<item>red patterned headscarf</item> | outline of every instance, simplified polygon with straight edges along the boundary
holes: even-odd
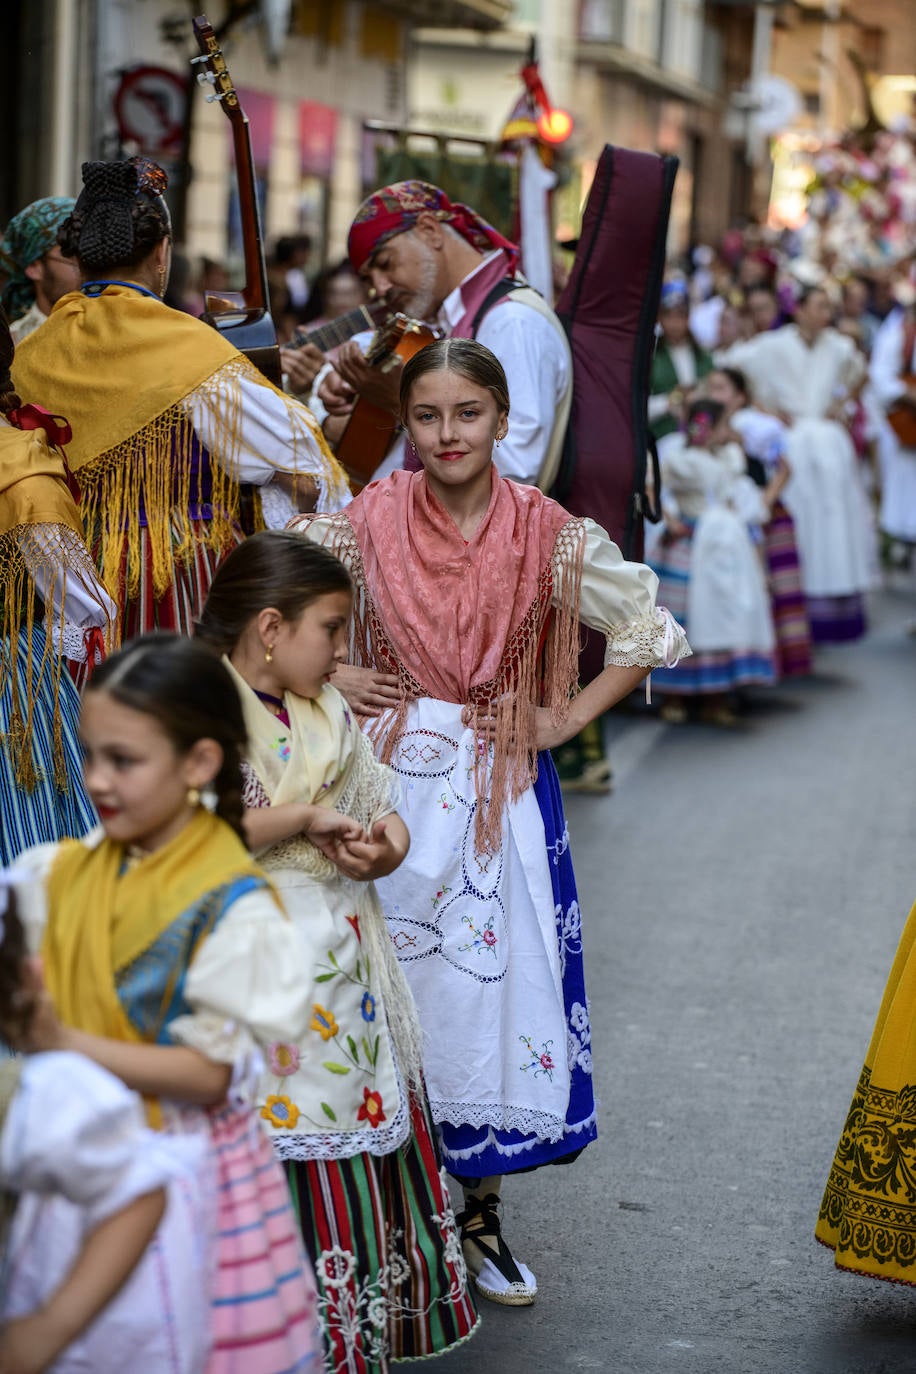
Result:
[[[390,185],[374,193],[365,200],[357,212],[349,233],[348,250],[353,269],[358,272],[374,251],[394,236],[411,230],[416,224],[420,214],[426,211],[433,213],[442,222],[448,224],[478,251],[488,253],[496,249],[504,249],[510,256],[510,271],[515,269],[520,250],[467,205],[452,202],[441,188],[419,180],[409,180]]]

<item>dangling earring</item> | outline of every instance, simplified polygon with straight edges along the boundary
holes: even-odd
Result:
[[[201,791],[195,787],[191,787],[187,790],[186,797],[186,801],[189,807],[198,807],[201,803]]]
[[[160,298],[164,298],[168,273],[166,266],[160,266],[158,270],[159,274],[159,293]]]
[[[268,664],[272,663],[273,653],[273,646],[268,646],[265,653],[265,662]]]
[[[208,812],[213,813],[216,811],[219,800],[218,794],[212,784],[209,784],[200,791],[200,803]]]

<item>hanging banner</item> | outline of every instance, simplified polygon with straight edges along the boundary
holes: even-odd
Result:
[[[299,136],[301,172],[302,176],[314,176],[324,179],[330,178],[335,155],[338,119],[337,109],[312,101],[299,101]]]

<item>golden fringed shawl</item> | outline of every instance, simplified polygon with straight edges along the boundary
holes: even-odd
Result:
[[[496,716],[493,756],[480,749],[475,761],[475,788],[478,801],[475,836],[479,852],[493,852],[501,843],[502,811],[508,800],[516,800],[537,776],[532,706],[545,704],[556,722],[564,719],[578,684],[579,608],[585,541],[585,525],[536,489],[505,480],[494,469],[490,506],[472,539],[466,542],[427,484],[425,474],[399,472],[364,489],[345,512],[333,517],[330,547],[351,569],[356,585],[351,662],[398,674],[402,695],[398,710],[368,728],[387,763],[405,727],[409,702],[425,695],[465,706],[465,724],[477,731],[481,717]]]
[[[145,509],[151,548],[153,588],[158,597],[170,586],[175,560],[189,558],[197,541],[219,552],[229,547],[239,512],[239,487],[234,475],[239,457],[242,391],[234,382],[246,376],[273,391],[284,400],[294,437],[313,440],[322,457],[321,478],[332,496],[346,491],[346,481],[317,424],[305,408],[270,384],[236,348],[210,326],[126,286],[110,285],[96,298],[73,291],[60,299],[42,328],[26,338],[16,352],[12,375],[18,394],[27,402],[50,396],[72,424],[74,439],[68,447],[68,464],[81,487],[81,505],[87,530],[100,538],[98,561],[108,587],[117,594],[125,549],[127,553],[127,595],[136,596],[141,578],[139,515]],[[191,394],[208,383],[219,388],[221,400],[213,461],[208,464],[212,490],[206,498],[200,472],[193,476],[193,422],[186,403]],[[212,520],[193,528],[188,513],[193,503],[206,499],[212,506]],[[184,540],[173,550],[173,527],[177,518]],[[315,466],[303,463],[296,470],[306,473]]]
[[[66,483],[63,457],[49,446],[44,429],[25,431],[0,423],[0,594],[2,598],[2,623],[6,644],[0,658],[0,691],[10,684],[10,716],[3,742],[12,757],[17,785],[30,792],[40,780],[31,745],[34,707],[45,673],[52,673],[56,699],[63,663],[48,633],[40,650],[32,634],[37,616],[41,618],[42,602],[33,582],[33,569],[45,569],[45,590],[51,617],[55,598],[62,608],[67,581],[82,583],[89,590],[94,582],[91,559],[83,541],[81,520]],[[55,782],[61,788],[66,787],[66,772],[59,707],[55,709],[53,724]]]
[[[230,825],[201,807],[179,834],[164,847],[128,865],[124,847],[106,838],[94,846],[75,840],[61,842],[47,881],[48,918],[41,951],[47,987],[61,1022],[85,1032],[137,1044],[149,1039],[136,1030],[118,996],[117,981],[120,974],[169,934],[172,940],[161,955],[170,961],[164,972],[161,1010],[163,1016],[200,943],[211,933],[207,924],[180,929],[179,920],[210,893],[241,877],[263,875]],[[147,1102],[151,1124],[162,1123],[157,1103]]]

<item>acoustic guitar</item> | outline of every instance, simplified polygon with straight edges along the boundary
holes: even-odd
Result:
[[[362,398],[358,398],[338,445],[336,455],[347,474],[354,494],[369,482],[384,458],[400,425],[396,415]],[[395,313],[376,333],[365,356],[366,363],[387,373],[406,362],[437,337],[426,324]]]
[[[388,309],[380,302],[373,302],[350,311],[315,328],[309,329],[305,326],[296,330],[284,346],[296,348],[312,343],[323,352],[338,346],[367,329],[375,330],[388,316]]]
[[[204,14],[193,19],[193,29],[201,54],[190,61],[206,69],[198,71],[198,81],[208,90],[207,101],[219,101],[231,124],[235,155],[244,256],[245,284],[241,292],[207,297],[202,318],[238,348],[277,386],[281,386],[281,366],[276,330],[270,313],[266,265],[248,118],[243,111],[214,31]]]

